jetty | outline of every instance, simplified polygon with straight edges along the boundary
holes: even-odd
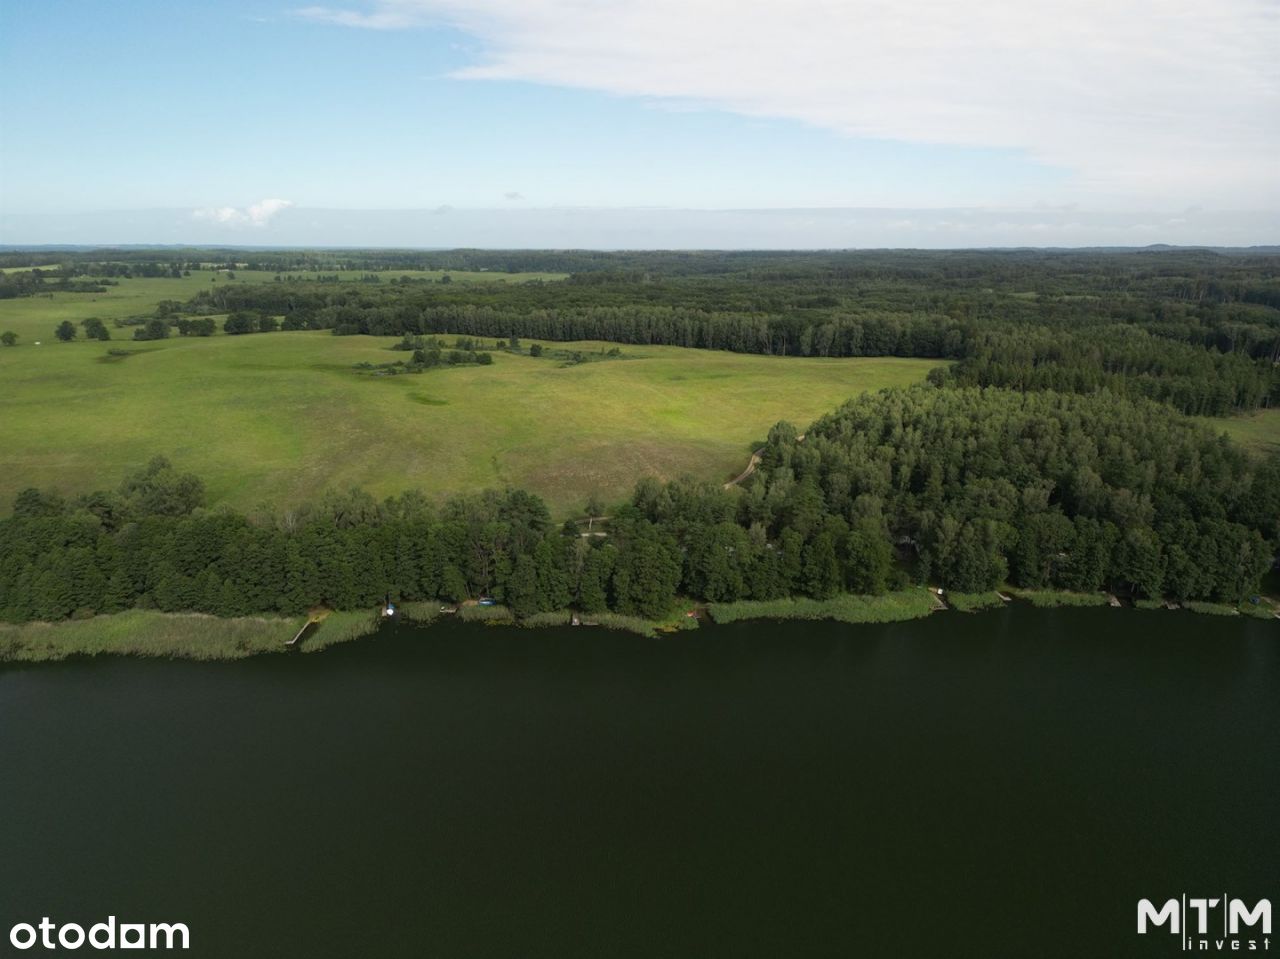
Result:
[[[291,648],[296,647],[307,632],[314,626],[318,625],[320,619],[309,618],[293,637],[285,643],[286,647]]]

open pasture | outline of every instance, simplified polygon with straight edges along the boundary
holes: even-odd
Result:
[[[667,478],[686,473],[711,480],[727,480],[742,470],[751,448],[781,418],[805,425],[857,392],[918,382],[938,361],[900,358],[847,359],[785,358],[660,347],[622,346],[623,358],[568,366],[551,357],[496,353],[493,365],[434,369],[423,374],[380,377],[359,374],[352,366],[406,358],[390,349],[393,338],[337,337],[318,331],[147,341],[77,342],[0,349],[0,450],[0,509],[7,511],[17,490],[34,485],[71,494],[116,486],[124,475],[159,453],[207,480],[210,501],[247,509],[263,504],[294,507],[328,486],[360,485],[381,496],[416,487],[438,496],[489,487],[518,486],[542,495],[560,517],[580,509],[592,493],[611,501],[622,497],[645,474]],[[613,344],[547,344],[548,349],[596,352]]]

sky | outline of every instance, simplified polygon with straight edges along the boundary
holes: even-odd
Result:
[[[332,7],[264,0],[14,1],[0,4],[0,243],[217,243],[263,245],[840,247],[1201,244],[1244,245],[1280,242],[1280,5],[1276,0],[675,0],[337,0]]]

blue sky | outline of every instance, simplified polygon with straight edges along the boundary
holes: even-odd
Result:
[[[1276,134],[1277,114],[1255,116],[1251,127],[1209,99],[1180,95],[1174,116],[1157,100],[1115,113],[1116,96],[1151,97],[1131,50],[1103,90],[1087,90],[1089,76],[1106,75],[1109,52],[1062,60],[1038,23],[1017,24],[987,52],[947,27],[945,3],[907,33],[861,0],[844,5],[800,0],[785,21],[759,0],[632,3],[601,0],[589,16],[567,0],[379,0],[326,9],[245,0],[210,4],[47,1],[0,6],[0,70],[5,106],[0,128],[0,241],[65,241],[69,225],[94,223],[84,242],[140,242],[137,211],[169,211],[175,232],[195,242],[344,242],[342,235],[306,235],[303,210],[358,211],[376,235],[376,210],[534,211],[558,208],[691,210],[827,208],[1047,210],[1132,215],[1150,224],[1152,212],[1249,210],[1276,208],[1275,173],[1261,163]],[[1241,32],[1266,36],[1275,19],[1251,22],[1251,0],[1228,0],[1240,8],[1196,28],[1200,45],[1238,44]],[[1245,106],[1270,107],[1275,97],[1274,69],[1246,49],[1219,82],[1240,100],[1241,76],[1260,80]],[[1232,152],[1176,140],[1200,109],[1223,127]],[[1160,62],[1185,39],[1177,32],[1151,54]],[[1085,18],[1107,8],[1075,0]],[[324,230],[343,232],[331,216]]]

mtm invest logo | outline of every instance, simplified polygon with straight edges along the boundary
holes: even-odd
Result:
[[[1251,904],[1247,901],[1229,897],[1225,893],[1219,896],[1189,896],[1185,894],[1161,902],[1143,898],[1139,901],[1137,909],[1137,931],[1141,936],[1161,932],[1178,936],[1183,952],[1266,952],[1271,950],[1272,910],[1270,899],[1261,899]]]

